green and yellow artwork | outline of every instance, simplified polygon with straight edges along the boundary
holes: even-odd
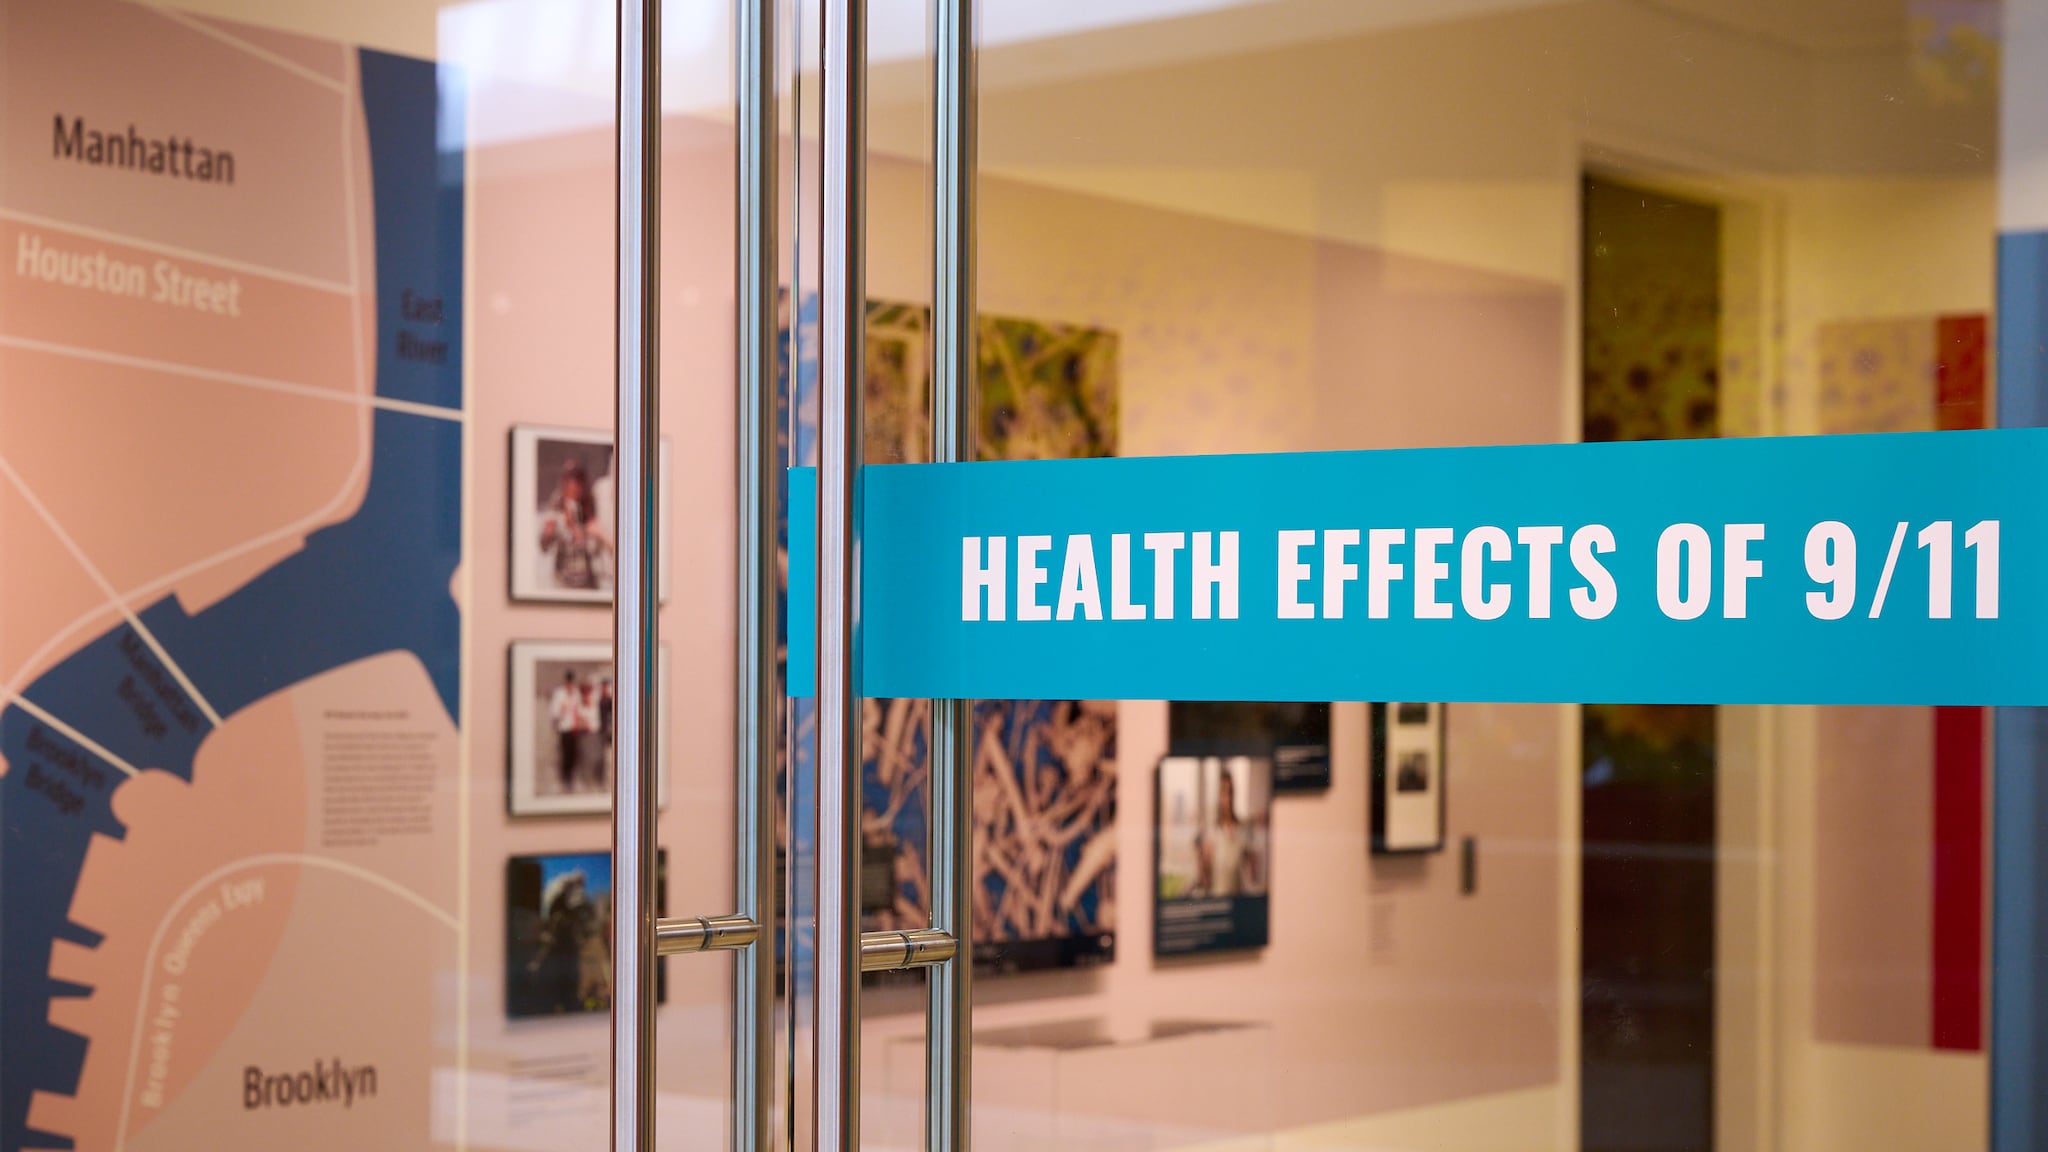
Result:
[[[975,442],[983,460],[1040,460],[1113,456],[1117,448],[1117,337],[1107,329],[983,314],[977,329],[979,416]],[[873,300],[867,310],[863,420],[867,463],[928,462],[931,450],[930,313],[926,306]]]
[[[1104,329],[983,315],[978,332],[979,441],[981,458],[991,460],[1063,459],[1113,456],[1117,449],[1117,338]]]

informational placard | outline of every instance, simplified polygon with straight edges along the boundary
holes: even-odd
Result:
[[[1608,701],[1655,703],[2048,704],[2048,613],[2036,591],[2048,580],[2048,429],[1851,436],[872,467],[863,476],[861,690],[866,695],[1002,698],[1055,694],[1122,699]],[[810,565],[815,533],[794,525],[792,565]]]

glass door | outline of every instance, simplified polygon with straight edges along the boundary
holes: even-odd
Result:
[[[2028,3],[1335,5],[1295,2],[1053,6],[985,0],[973,12],[976,82],[950,98],[944,6],[923,33],[879,4],[823,5],[819,568],[820,1146],[928,1147],[949,1086],[968,1085],[968,1132],[980,1148],[2033,1148],[2034,676],[2010,542],[2031,518],[2039,357],[2035,86],[2041,15]],[[972,1003],[969,1076],[949,1082],[942,978],[852,976],[855,940],[929,929],[964,888]],[[947,115],[975,125],[973,179],[953,186]],[[962,797],[964,876],[936,841]],[[947,232],[961,186],[970,227]]]

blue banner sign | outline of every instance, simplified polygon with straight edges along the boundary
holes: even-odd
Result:
[[[863,471],[860,693],[883,697],[1885,704],[2046,704],[2048,688],[2048,430],[2026,430],[1257,455],[874,466]],[[808,692],[815,560],[815,473],[791,474],[791,691]]]

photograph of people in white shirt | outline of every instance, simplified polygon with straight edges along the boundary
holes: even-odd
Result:
[[[611,741],[612,687],[609,663],[542,661],[543,684],[549,684],[544,712],[538,719],[545,727],[545,740],[537,741],[536,788],[543,795],[610,791],[613,759]]]

